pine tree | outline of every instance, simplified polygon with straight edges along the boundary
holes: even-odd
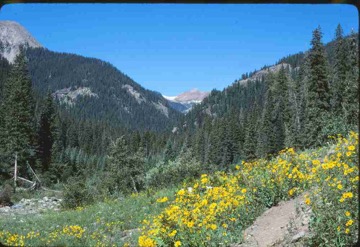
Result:
[[[357,36],[352,30],[348,43],[348,68],[349,68],[346,74],[345,85],[344,101],[344,105],[345,117],[348,124],[350,124],[356,128],[359,123],[359,65],[358,56],[359,52]]]
[[[266,80],[266,85],[267,87],[265,95],[263,111],[262,112],[260,125],[258,134],[257,143],[257,154],[259,157],[276,152],[275,146],[274,141],[275,143],[275,138],[273,130],[274,126],[273,114],[274,110],[274,96],[273,98],[274,90],[274,75],[270,72]]]
[[[257,128],[256,109],[256,107],[253,107],[253,109],[249,116],[247,116],[246,123],[246,130],[244,148],[244,153],[245,157],[243,157],[247,160],[251,160],[256,158],[257,138],[257,131],[256,133]]]
[[[52,160],[52,155],[53,147],[55,139],[56,132],[55,127],[55,110],[52,97],[50,93],[48,93],[45,102],[44,106],[40,115],[39,126],[37,136],[38,141],[37,144],[38,145],[37,149],[38,157],[41,163],[41,167],[43,172],[48,171]]]
[[[348,71],[347,52],[347,43],[345,39],[344,41],[343,35],[343,31],[341,25],[339,24],[336,29],[335,38],[335,59],[333,70],[334,72],[332,86],[332,102],[333,110],[335,114],[343,114],[344,101],[343,97],[344,97],[346,75]]]
[[[312,47],[309,56],[309,70],[307,90],[306,108],[305,131],[306,138],[305,139],[305,146],[308,147],[320,144],[323,138],[321,135],[322,130],[326,122],[326,118],[329,110],[330,110],[330,99],[328,79],[327,68],[327,64],[324,47],[321,40],[322,34],[320,27],[313,31],[313,37],[311,43]]]
[[[6,155],[11,156],[18,154],[19,166],[19,171],[24,174],[26,170],[25,161],[32,161],[34,154],[34,140],[35,136],[34,125],[34,103],[32,89],[32,83],[29,76],[26,59],[23,51],[21,51],[19,55],[16,57],[8,78],[5,82],[4,89],[4,99],[2,104],[3,116],[3,130],[0,135],[4,145],[4,151]]]
[[[108,158],[108,164],[109,178],[114,184],[115,189],[120,190],[124,192],[129,192],[133,190],[134,192],[138,192],[141,183],[143,171],[144,163],[143,155],[144,151],[140,150],[135,154],[131,155],[129,151],[129,148],[125,140],[124,135],[112,143],[110,147]]]
[[[274,148],[276,152],[282,150],[285,146],[285,132],[289,129],[290,116],[289,101],[289,97],[288,80],[286,75],[285,68],[282,66],[276,78],[275,88],[274,89],[274,93],[276,96],[274,99],[274,109],[273,113],[274,123],[273,127],[274,135]]]

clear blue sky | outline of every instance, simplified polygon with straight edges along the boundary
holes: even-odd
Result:
[[[358,13],[356,8],[350,5],[280,5],[276,4],[258,5],[231,4],[227,5],[142,4],[13,4],[4,6],[0,12],[0,20],[14,20],[23,25],[45,47],[54,51],[74,53],[107,61],[148,89],[155,90],[166,95],[175,95],[195,87],[201,90],[222,89],[229,85],[243,73],[274,63],[284,56],[309,49],[312,30],[321,25],[324,35],[323,42],[332,41],[337,23],[342,25],[346,35],[353,28],[358,31]]]

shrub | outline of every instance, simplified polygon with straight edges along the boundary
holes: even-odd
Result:
[[[0,193],[0,205],[5,206],[11,206],[12,204],[11,200],[12,194],[13,189],[11,185],[7,184],[6,183],[3,187],[2,191]]]
[[[74,208],[90,204],[95,201],[94,200],[94,196],[90,191],[86,185],[86,181],[84,178],[80,177],[73,177],[69,178],[64,190],[64,197],[62,205],[65,208]]]

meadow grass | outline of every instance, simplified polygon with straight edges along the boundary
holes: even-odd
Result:
[[[156,202],[157,199],[164,197],[173,198],[177,188],[173,187],[155,192],[144,192],[132,195],[123,199],[111,200],[106,200],[87,207],[80,207],[74,210],[58,211],[60,212],[48,211],[43,214],[29,215],[20,215],[4,217],[0,219],[0,242],[12,246],[110,246],[136,245],[136,241],[138,232],[136,229],[140,227],[141,222],[149,215],[159,213],[164,206]],[[125,230],[132,230],[133,233],[130,237],[126,237]]]

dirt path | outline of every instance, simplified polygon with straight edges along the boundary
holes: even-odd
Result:
[[[308,225],[309,221],[310,209],[303,203],[303,194],[294,199],[279,203],[279,205],[266,210],[262,215],[257,218],[253,225],[245,230],[244,235],[245,242],[239,245],[233,245],[233,247],[256,247],[279,246],[302,246],[301,241],[309,232]]]

